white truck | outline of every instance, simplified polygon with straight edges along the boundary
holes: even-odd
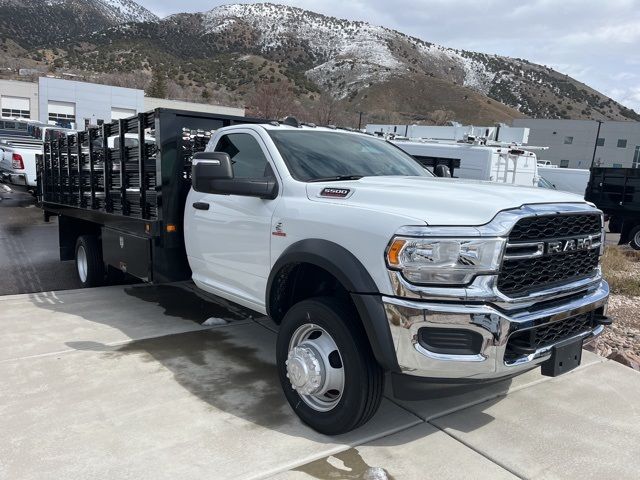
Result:
[[[423,398],[436,388],[467,388],[508,378],[536,367],[553,377],[579,365],[583,345],[597,337],[610,322],[606,315],[609,289],[601,274],[600,259],[603,249],[603,218],[600,210],[572,195],[554,191],[434,177],[411,157],[384,139],[341,130],[302,125],[293,119],[267,123],[254,119],[159,109],[134,119],[122,120],[113,128],[123,144],[127,132],[156,136],[155,144],[124,151],[117,173],[105,165],[108,181],[91,167],[92,155],[109,158],[108,148],[88,154],[92,139],[110,131],[81,133],[47,145],[40,173],[42,203],[46,215],[59,215],[61,259],[75,258],[80,280],[88,287],[102,284],[106,266],[120,268],[152,283],[189,278],[204,292],[224,298],[268,316],[279,326],[275,358],[284,395],[299,418],[318,431],[332,435],[346,432],[369,421],[381,402],[386,377],[391,377],[394,394],[400,398]],[[157,172],[148,176],[133,198],[127,196],[144,171]],[[94,204],[97,185],[106,185],[104,199]],[[80,159],[64,155],[66,146],[81,153]]]
[[[546,165],[544,166],[538,166],[538,172],[540,177],[550,184],[554,188],[558,190],[573,193],[579,195],[584,198],[587,186],[590,176],[590,170],[586,169],[578,169],[560,168],[554,165]]]
[[[0,177],[7,183],[15,186],[24,187],[32,192],[36,186],[36,155],[42,154],[43,143],[58,135],[65,135],[76,131],[30,121],[14,121],[14,123],[24,123],[24,129],[16,130],[16,134],[8,136],[0,136]]]

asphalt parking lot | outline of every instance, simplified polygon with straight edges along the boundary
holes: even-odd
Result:
[[[0,257],[2,275],[32,275],[32,279],[0,283],[0,324],[4,333],[0,336],[0,479],[103,478],[159,479],[244,478],[323,479],[595,478],[637,478],[640,467],[640,374],[585,351],[581,367],[555,379],[540,376],[537,370],[505,382],[457,396],[403,403],[387,392],[379,412],[366,426],[340,437],[321,436],[300,423],[281,394],[274,362],[276,327],[268,319],[219,299],[203,298],[190,282],[160,286],[124,285],[82,290],[73,289],[73,265],[57,262],[56,224],[40,224],[33,206],[0,207]],[[35,293],[11,294],[11,289],[34,287]]]
[[[8,192],[4,185],[0,183],[0,295],[80,288],[73,262],[60,262],[58,255],[58,238],[57,223],[55,217],[48,223],[44,222],[41,210],[35,206],[33,196],[17,191]]]

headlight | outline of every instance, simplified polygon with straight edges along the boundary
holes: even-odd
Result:
[[[390,268],[401,271],[403,275],[409,282],[419,284],[452,285],[465,285],[471,282],[476,275],[497,272],[505,244],[505,239],[499,238],[431,238],[394,237],[387,248],[387,263]]]

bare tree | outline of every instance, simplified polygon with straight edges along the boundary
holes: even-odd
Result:
[[[323,92],[318,99],[313,109],[310,113],[313,122],[320,125],[328,125],[337,123],[339,109],[337,100],[327,92]]]
[[[255,91],[248,99],[246,109],[250,115],[271,119],[280,119],[287,115],[295,113],[296,108],[294,96],[289,86],[286,82],[277,82],[275,83],[264,83],[257,86]]]

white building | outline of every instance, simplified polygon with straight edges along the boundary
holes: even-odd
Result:
[[[526,127],[530,129],[529,142],[531,144],[550,147],[539,155],[539,160],[550,160],[553,164],[567,168],[590,168],[592,163],[597,166],[625,168],[631,167],[640,168],[640,122],[629,122],[574,120],[529,119],[514,119],[512,123],[513,127]]]
[[[81,130],[90,125],[95,125],[117,119],[129,117],[138,113],[161,107],[242,116],[246,113],[244,109],[217,105],[203,104],[146,97],[143,90],[119,87],[47,77],[40,77],[38,83],[7,80],[0,80],[0,105],[2,117],[19,118],[28,118],[45,122],[53,121],[62,126],[73,126]]]

